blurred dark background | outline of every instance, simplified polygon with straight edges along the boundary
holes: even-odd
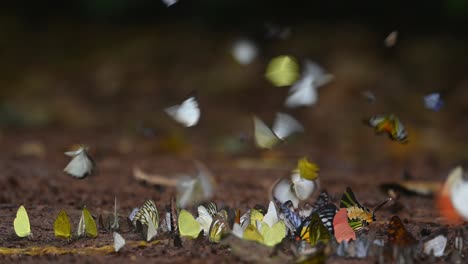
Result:
[[[306,58],[316,61],[335,76],[334,82],[319,90],[320,100],[315,106],[291,111],[307,128],[306,142],[311,146],[333,148],[339,152],[378,151],[385,138],[373,136],[372,130],[362,125],[362,119],[377,114],[390,112],[398,114],[407,126],[412,144],[403,149],[389,141],[390,155],[439,154],[462,159],[468,156],[466,151],[458,152],[458,146],[468,146],[465,136],[468,129],[468,80],[467,75],[468,63],[467,48],[468,0],[428,1],[228,1],[211,0],[201,1],[182,0],[168,8],[162,1],[136,0],[77,1],[14,1],[3,3],[0,12],[0,126],[4,134],[35,129],[49,131],[102,129],[133,136],[164,135],[180,134],[184,137],[199,137],[217,142],[219,137],[251,134],[251,114],[255,113],[270,121],[276,111],[282,110],[287,89],[274,87],[264,79],[265,66],[273,56],[284,54],[296,56],[301,61]],[[181,101],[193,90],[198,91],[203,116],[198,127],[188,132],[169,119],[161,109]],[[259,49],[259,56],[249,65],[240,65],[231,56],[232,46],[238,38],[249,38]],[[439,114],[423,108],[422,97],[430,92],[440,92],[447,104]],[[291,30],[289,37],[285,39],[267,35],[270,25]],[[400,33],[397,43],[393,48],[384,47],[384,38],[395,29]],[[377,98],[376,104],[368,104],[361,94],[370,90]]]

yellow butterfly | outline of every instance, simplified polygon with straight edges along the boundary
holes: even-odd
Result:
[[[193,239],[197,238],[199,234],[202,229],[200,224],[194,217],[191,213],[183,209],[179,212],[178,223],[179,231],[181,236],[184,237],[188,237]]]
[[[61,210],[55,220],[54,225],[54,232],[55,236],[59,238],[68,239],[68,241],[71,237],[71,225],[70,220],[68,216],[64,210]]]
[[[86,207],[83,207],[82,214],[79,222],[77,234],[80,237],[85,235],[85,234],[89,237],[93,238],[97,237],[97,229],[96,224],[88,209]]]
[[[292,56],[288,56],[282,55],[284,56],[279,56],[272,59],[268,65],[266,71],[265,77],[274,85],[279,87],[282,86],[288,86],[294,83],[298,79],[299,75],[299,65],[296,59]]]
[[[267,223],[263,222],[260,231],[263,237],[263,243],[267,246],[272,247],[281,242],[286,235],[286,226],[284,222],[285,221],[280,220],[270,227]]]
[[[304,157],[298,161],[297,170],[298,170],[301,177],[308,180],[313,180],[317,179],[318,175],[319,167],[314,163],[308,161],[307,158]]]
[[[243,239],[257,242],[262,244],[264,243],[264,239],[262,235],[254,225],[250,224],[249,224],[245,230],[243,234]]]
[[[211,224],[208,237],[210,242],[218,243],[224,236],[230,232],[230,229],[228,221],[228,216],[226,211],[222,210],[215,215]]]
[[[26,210],[23,205],[21,205],[17,212],[16,217],[14,220],[14,229],[17,236],[20,237],[32,236],[29,218]]]

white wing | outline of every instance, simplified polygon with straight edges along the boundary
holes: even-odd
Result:
[[[265,215],[263,218],[263,222],[267,224],[269,227],[273,227],[273,225],[277,223],[279,219],[278,218],[278,214],[276,208],[276,207],[273,201],[270,201],[267,213]]]
[[[239,224],[235,223],[234,222],[233,228],[231,232],[231,233],[237,237],[242,239],[243,237],[244,230],[242,228]]]
[[[274,187],[272,193],[273,197],[279,201],[279,202],[283,203],[289,200],[291,201],[295,209],[298,207],[299,201],[297,197],[294,192],[293,192],[291,187],[292,183],[287,179],[281,179]]]
[[[443,235],[439,235],[434,238],[424,243],[424,253],[428,255],[432,255],[436,257],[440,257],[444,255],[444,253],[447,243],[447,237]]]
[[[85,227],[84,216],[83,212],[82,212],[79,222],[77,232],[77,236],[80,237],[84,236],[85,234]]]
[[[314,105],[317,101],[317,90],[316,92],[317,87],[314,83],[314,77],[309,75],[304,77],[299,80],[291,87],[289,91],[289,95],[285,102],[285,106],[289,108],[293,108],[301,106],[309,106]]]
[[[334,77],[334,76],[326,72],[325,71],[321,66],[316,63],[309,60],[305,60],[304,67],[303,76],[309,76],[313,78],[313,84],[318,87],[322,86],[326,84],[331,81]]]
[[[204,206],[201,205],[197,207],[198,212],[198,216],[196,219],[200,224],[200,225],[204,231],[205,236],[208,235],[211,224],[212,224],[213,218],[208,211]]]
[[[255,116],[253,117],[254,123],[254,133],[255,141],[257,146],[263,148],[271,148],[279,142],[279,137],[261,120]]]
[[[232,54],[233,56],[239,64],[246,65],[250,64],[256,57],[258,52],[258,50],[254,43],[250,41],[245,39],[241,39],[241,40],[236,41],[232,49]]]
[[[125,244],[126,243],[124,238],[118,233],[117,232],[113,232],[114,246],[115,252],[118,252]]]
[[[276,136],[281,139],[284,139],[290,135],[297,132],[303,132],[304,130],[303,126],[295,119],[289,115],[282,113],[278,112],[280,113],[277,113],[275,121],[273,127],[273,131]]]
[[[315,182],[303,178],[298,174],[300,173],[293,173],[293,174],[291,178],[293,185],[293,189],[296,195],[299,200],[304,200],[308,199],[311,194],[315,191],[317,187]]]
[[[148,217],[147,234],[146,240],[149,242],[150,241],[154,238],[157,234],[156,226],[151,217]]]
[[[162,0],[163,3],[168,7],[169,7],[177,3],[179,1],[177,0]]]
[[[165,112],[178,122],[187,127],[193,126],[197,124],[200,117],[200,110],[197,102],[195,97],[190,97],[181,104],[166,108]]]
[[[93,170],[93,164],[89,157],[87,155],[85,151],[82,151],[71,160],[65,168],[64,171],[65,172],[70,175],[77,178],[83,178],[91,174]]]

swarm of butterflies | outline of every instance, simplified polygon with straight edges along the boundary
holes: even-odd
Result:
[[[319,167],[305,158],[301,158],[288,178],[282,178],[273,183],[270,193],[271,200],[267,207],[259,205],[242,212],[238,209],[220,207],[214,202],[205,202],[196,206],[196,214],[192,214],[188,207],[182,207],[173,199],[165,208],[165,212],[160,215],[155,202],[150,199],[146,200],[141,207],[134,209],[127,217],[135,232],[140,233],[145,241],[157,239],[159,233],[168,234],[178,239],[178,243],[182,244],[185,239],[207,240],[212,243],[219,243],[229,236],[237,238],[239,243],[255,243],[268,247],[276,247],[287,242],[294,245],[298,259],[317,259],[317,250],[323,253],[326,247],[333,249],[338,256],[365,258],[371,256],[385,258],[386,242],[395,250],[397,257],[410,260],[419,254],[440,257],[446,256],[450,251],[452,256],[463,258],[464,237],[462,228],[457,230],[453,250],[446,250],[448,243],[447,231],[436,232],[432,237],[419,241],[406,229],[401,219],[397,216],[391,217],[387,229],[387,240],[378,238],[369,231],[369,226],[376,221],[375,213],[392,199],[386,199],[370,210],[359,202],[351,188],[345,190],[338,205],[334,204],[326,191],[319,191]],[[88,208],[84,205],[75,235],[72,233],[71,220],[65,211],[61,209],[54,222],[54,233],[57,238],[69,240],[82,237],[97,238],[98,228],[94,219]],[[462,178],[462,170],[459,166],[450,174],[446,184],[451,190],[453,205],[464,219],[468,219],[462,199],[466,198],[466,191],[461,193],[459,189],[468,185]],[[116,198],[113,213],[104,220],[99,216],[100,227],[107,231],[113,230],[115,252],[121,251],[126,242],[122,235],[118,233],[120,226]],[[17,237],[33,237],[28,214],[22,205],[18,210],[13,225]]]

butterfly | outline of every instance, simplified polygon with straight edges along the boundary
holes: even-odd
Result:
[[[165,112],[175,120],[180,123],[186,127],[191,127],[197,124],[199,120],[200,116],[200,110],[195,96],[191,96],[179,105],[175,105],[167,108],[166,107]]]
[[[223,237],[229,233],[230,233],[230,227],[228,222],[228,218],[227,211],[225,210],[220,210],[214,217],[209,229],[208,236],[210,242],[218,243]]]
[[[153,200],[147,199],[141,208],[139,208],[132,221],[133,224],[136,228],[138,223],[142,225],[146,228],[146,238],[149,242],[153,237],[157,235],[157,231],[159,223],[159,216],[157,208]]]
[[[303,132],[304,130],[303,126],[295,119],[289,115],[282,113],[277,113],[272,130],[261,120],[255,116],[253,117],[254,127],[254,135],[256,146],[262,148],[271,149],[277,144],[282,141],[287,137],[294,133],[299,132]]]
[[[304,234],[301,234],[301,239],[304,240],[308,241],[312,246],[316,246],[319,242],[326,244],[332,239],[332,235],[327,227],[324,225],[318,212],[314,212],[311,216],[310,222],[308,226],[309,227],[302,230],[300,231],[303,232],[308,232]]]
[[[301,79],[294,83],[294,85],[289,89],[288,94],[289,94],[285,102],[285,106],[289,108],[294,108],[302,106],[309,106],[313,105],[317,102],[318,98],[317,88],[324,85],[332,80],[333,76],[326,73],[320,66],[315,63],[310,61],[306,61],[305,64]]]
[[[362,229],[362,228],[375,220],[375,212],[378,210],[389,201],[391,200],[391,198],[387,199],[375,207],[372,211],[365,207],[360,204],[357,200],[351,188],[347,186],[347,188],[343,195],[341,199],[340,208],[346,208],[348,217],[349,223],[353,230],[358,231]]]
[[[272,59],[269,63],[266,69],[265,77],[274,85],[279,87],[284,86],[289,86],[297,80],[299,76],[299,65],[294,57],[290,56],[282,55],[283,56],[278,56]]]
[[[32,236],[29,218],[26,210],[24,206],[22,204],[17,211],[16,216],[14,220],[14,228],[15,232],[18,237],[30,237]]]
[[[125,239],[118,233],[114,231],[113,233],[114,245],[115,252],[119,252],[122,247],[123,249],[123,247],[126,243]]]
[[[184,237],[188,237],[194,239],[198,237],[202,228],[199,222],[195,219],[191,213],[183,209],[179,212],[178,223],[178,224],[180,235],[180,236]]]
[[[113,214],[110,214],[100,215],[98,220],[100,228],[106,230],[106,231],[113,230],[118,230],[119,228],[119,217],[117,213],[117,199],[115,196],[114,203],[114,210]]]
[[[200,225],[204,232],[204,234],[206,237],[209,233],[210,228],[213,221],[213,219],[218,212],[217,206],[214,202],[210,202],[206,204],[206,206],[201,205],[197,207],[198,212],[198,216],[196,220]]]
[[[468,181],[463,179],[463,168],[460,166],[456,166],[449,174],[437,198],[437,204],[441,213],[447,221],[454,223],[458,223],[462,220],[468,220],[468,207],[465,202],[468,201]]]
[[[356,235],[355,231],[351,227],[348,221],[348,217],[347,210],[346,208],[341,208],[336,214],[333,220],[333,224],[335,233],[334,234],[336,239],[338,243],[345,241],[347,242],[351,240],[356,240]]]
[[[383,115],[377,115],[372,117],[368,120],[368,124],[375,129],[376,133],[387,133],[390,139],[402,143],[408,143],[407,133],[402,123],[399,118],[392,114],[387,115],[385,114]]]
[[[233,46],[231,51],[232,55],[239,64],[243,65],[247,65],[251,63],[256,57],[258,53],[258,49],[255,44],[251,41],[246,39],[240,39],[235,42]]]
[[[427,241],[423,244],[423,249],[424,253],[428,255],[432,255],[436,257],[441,257],[445,254],[444,253],[447,243],[447,238],[445,235],[441,234]]]
[[[310,243],[311,241],[310,233],[313,229],[315,239],[316,238],[321,236],[316,234],[322,230],[320,226],[317,226],[318,222],[311,223],[314,217],[318,217],[321,221],[322,224],[327,230],[330,234],[334,234],[333,225],[333,219],[337,211],[336,206],[332,204],[328,204],[312,212],[310,216],[302,220],[300,225],[296,229],[294,232],[296,240],[304,240]]]
[[[56,237],[70,240],[71,236],[71,225],[70,220],[68,216],[64,210],[61,210],[56,218],[54,222],[54,233]]]
[[[440,93],[432,93],[425,96],[424,97],[424,102],[425,108],[438,112],[444,106],[444,102],[441,98]]]
[[[417,240],[413,237],[413,235],[407,231],[403,224],[401,220],[398,216],[393,216],[390,221],[387,230],[387,235],[389,243],[402,247],[406,247],[417,244]]]
[[[77,150],[65,152],[65,155],[72,157],[72,159],[65,168],[64,171],[67,174],[79,179],[82,179],[92,174],[94,170],[95,164],[91,158],[88,153],[88,148],[85,146],[80,146]]]
[[[214,194],[215,182],[213,175],[209,169],[205,165],[198,161],[195,161],[195,165],[197,169],[197,173],[196,177],[185,176],[181,177],[176,186],[177,198],[177,204],[179,208],[185,208],[191,205],[198,204],[211,198]]]
[[[88,209],[87,209],[85,205],[82,210],[82,213],[79,221],[77,233],[77,236],[80,237],[87,235],[89,237],[93,238],[97,237],[97,229],[96,224],[93,218]]]
[[[397,42],[398,38],[398,31],[393,31],[385,38],[384,42],[385,46],[390,48],[391,47],[395,46]]]
[[[165,232],[171,232],[175,234],[177,234],[178,230],[178,221],[179,215],[177,209],[175,205],[175,199],[171,199],[170,204],[166,206],[166,211],[165,216],[162,222],[161,223],[161,229]]]
[[[168,7],[169,7],[177,3],[179,1],[177,0],[162,0],[163,3]]]

